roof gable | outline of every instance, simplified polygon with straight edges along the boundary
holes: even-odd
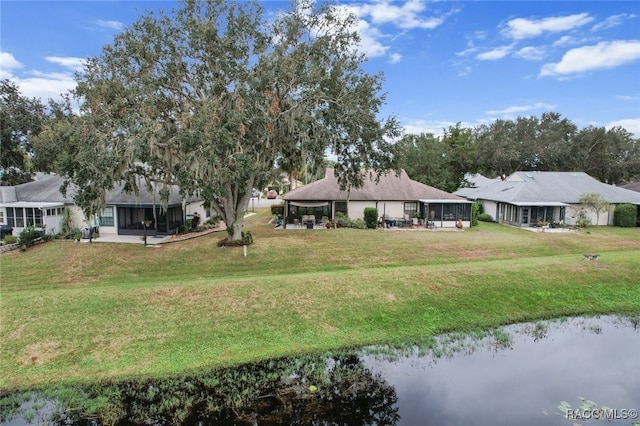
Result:
[[[626,203],[640,203],[640,194],[618,187],[603,183],[583,172],[515,172],[503,181],[498,181],[473,191],[468,191],[464,194],[471,199],[481,199],[518,204],[527,203],[540,203],[559,202],[571,204],[577,204],[583,195],[589,193],[598,193],[608,202],[613,204]]]
[[[73,198],[76,193],[76,186],[72,184],[69,185],[66,196],[63,196],[60,189],[64,182],[63,178],[56,174],[51,174],[37,173],[34,181],[10,187],[2,187],[0,202],[6,203],[11,202],[37,202],[69,204],[74,204]],[[138,194],[131,193],[129,194],[123,191],[124,184],[117,184],[114,189],[108,192],[106,196],[106,203],[114,205],[132,206],[151,205],[161,205],[160,196],[152,191],[148,191],[145,185],[140,185]],[[180,205],[182,202],[178,186],[171,186],[171,192],[169,198],[169,205]],[[189,198],[190,201],[195,201],[195,198]]]
[[[425,199],[459,200],[464,202],[464,199],[455,195],[410,179],[403,169],[398,176],[393,172],[381,175],[378,183],[370,177],[364,181],[362,188],[353,188],[349,191],[341,191],[334,169],[327,169],[324,178],[288,192],[282,197],[286,200],[316,201],[320,200],[343,201],[348,200],[353,201],[403,201]]]

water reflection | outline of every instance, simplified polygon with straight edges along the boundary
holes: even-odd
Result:
[[[2,423],[8,425],[39,424],[84,425],[88,424],[289,425],[429,425],[573,425],[558,409],[561,401],[577,409],[583,396],[602,406],[621,410],[640,409],[640,333],[637,318],[603,317],[572,319],[516,325],[478,335],[452,334],[401,347],[373,347],[291,359],[276,360],[226,371],[213,371],[161,381],[137,381],[96,385],[66,393],[77,396],[67,400],[54,390],[35,401],[20,402],[20,395],[1,397]],[[612,419],[611,424],[632,424],[637,418]],[[8,407],[21,409],[21,414],[10,416]],[[88,407],[98,407],[92,414]]]
[[[599,319],[574,319],[558,322],[518,325],[504,328],[513,339],[507,350],[495,350],[494,337],[490,337],[475,345],[473,355],[432,358],[407,357],[391,363],[373,358],[366,360],[372,369],[380,372],[396,390],[401,424],[473,425],[569,425],[574,424],[559,413],[558,404],[567,400],[574,408],[580,405],[579,397],[584,396],[603,406],[621,409],[640,409],[640,338],[637,323],[617,318],[604,317]],[[628,418],[610,422],[631,425],[636,419]]]

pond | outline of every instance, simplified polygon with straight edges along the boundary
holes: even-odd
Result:
[[[81,389],[60,389],[34,394],[5,395],[1,400],[2,424],[11,425],[39,424],[169,424],[202,425],[352,424],[407,425],[427,424],[446,425],[509,425],[640,424],[640,318],[634,317],[604,316],[596,318],[574,318],[515,325],[472,335],[450,334],[396,347],[378,346],[296,358],[275,360],[229,370],[214,370],[163,381],[132,381],[124,383],[100,384]]]

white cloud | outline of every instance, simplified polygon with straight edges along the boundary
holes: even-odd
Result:
[[[389,55],[389,63],[394,64],[399,63],[402,59],[402,55],[398,54],[399,53],[394,53]]]
[[[94,23],[99,26],[105,28],[119,31],[123,29],[125,25],[121,22],[117,21],[112,21],[98,20],[94,22]]]
[[[478,48],[476,47],[470,47],[460,52],[456,52],[454,53],[458,56],[464,56],[476,53],[478,50]]]
[[[637,16],[633,14],[628,14],[624,13],[624,14],[613,15],[607,18],[603,21],[594,25],[591,29],[594,31],[597,31],[617,26],[621,24],[623,20],[628,19],[632,19]]]
[[[33,77],[14,79],[20,90],[24,96],[40,98],[44,103],[50,98],[59,100],[61,95],[75,88],[76,82],[72,76],[68,74],[58,73],[43,74]]]
[[[457,123],[445,121],[410,120],[408,123],[403,126],[406,133],[415,135],[424,133],[425,134],[432,134],[435,136],[440,137],[444,135],[444,129],[448,129],[450,126],[454,126]]]
[[[638,95],[616,95],[615,98],[624,101],[639,101],[640,99],[640,94],[636,94]]]
[[[352,9],[356,15],[362,18],[366,17],[370,17],[372,23],[379,25],[386,24],[391,24],[405,30],[418,28],[425,29],[433,29],[441,25],[447,16],[428,17],[420,16],[426,9],[425,2],[421,0],[410,0],[399,6],[394,2],[384,0],[375,3],[357,6],[353,6]]]
[[[461,127],[466,128],[471,128],[475,126],[475,124],[466,122],[460,122],[431,120],[413,119],[408,121],[403,126],[406,134],[411,134],[415,135],[423,133],[426,134],[431,134],[437,137],[443,137],[446,130],[447,130],[451,127],[455,127],[459,122]]]
[[[391,47],[386,46],[379,41],[382,37],[382,35],[378,29],[369,25],[366,21],[359,20],[356,29],[360,37],[360,42],[357,48],[358,51],[365,54],[369,58],[384,56]]]
[[[568,35],[566,35],[561,37],[553,43],[553,46],[560,47],[560,46],[573,45],[578,44],[579,42],[575,37]]]
[[[617,40],[619,41],[601,42],[595,45],[581,47],[569,50],[565,53],[560,62],[556,63],[548,63],[543,66],[539,74],[540,77],[551,76],[559,77],[584,73],[590,71],[602,69],[608,69],[632,62],[640,59],[640,40]]]
[[[381,0],[374,3],[357,5],[353,4],[344,4],[336,7],[354,15],[358,18],[356,29],[362,39],[358,50],[370,58],[385,56],[391,48],[385,41],[399,36],[394,34],[390,35],[382,32],[380,28],[384,25],[391,25],[402,30],[401,35],[406,31],[418,29],[428,30],[436,28],[444,23],[447,17],[459,11],[455,9],[442,13],[437,16],[426,16],[426,2],[422,0],[411,0],[401,3],[391,0]],[[391,63],[396,63],[401,56],[394,54],[389,56]]]
[[[621,127],[625,129],[634,135],[635,138],[640,137],[640,117],[637,118],[623,119],[610,122],[604,128],[610,129],[614,127]]]
[[[68,57],[47,57],[46,60],[50,62],[61,66],[63,70],[59,72],[50,72],[46,73],[38,70],[25,70],[23,65],[10,53],[4,52],[0,52],[0,59],[3,67],[0,71],[0,77],[12,80],[19,88],[21,93],[28,98],[39,98],[45,103],[49,98],[56,99],[60,99],[60,95],[76,87],[73,71],[81,69],[82,58]]]
[[[22,64],[17,60],[15,58],[12,54],[5,52],[0,52],[0,78],[5,79],[12,75],[12,71],[23,68],[23,64]]]
[[[86,60],[85,58],[71,57],[46,57],[45,59],[50,62],[60,65],[73,71],[82,71],[84,64]]]
[[[586,25],[594,20],[586,13],[572,15],[557,17],[553,17],[536,20],[521,18],[516,18],[508,21],[502,31],[505,36],[517,40],[536,37],[548,32],[552,33],[557,32],[568,31]]]
[[[508,46],[503,46],[495,48],[492,50],[487,52],[481,53],[476,56],[476,59],[481,60],[498,60],[503,58],[511,52],[513,47],[510,45]]]
[[[472,67],[470,66],[465,66],[464,68],[459,71],[457,75],[461,77],[464,77],[472,73]]]
[[[522,48],[515,53],[515,56],[528,60],[542,60],[545,55],[545,49],[538,47],[527,46]]]
[[[494,110],[486,111],[486,114],[493,116],[499,116],[505,119],[514,118],[517,114],[522,113],[527,111],[542,110],[552,110],[556,108],[556,105],[540,102],[530,105],[523,105],[511,106],[506,108],[502,110]]]

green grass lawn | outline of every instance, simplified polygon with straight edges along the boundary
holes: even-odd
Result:
[[[640,230],[605,227],[572,233],[535,233],[484,222],[477,228],[449,232],[361,230],[274,230],[267,209],[248,219],[245,227],[256,239],[244,258],[241,248],[219,248],[215,243],[225,235],[215,234],[151,249],[140,244],[86,244],[50,242],[25,251],[1,255],[0,390],[8,390],[138,376],[164,376],[208,367],[229,366],[272,357],[385,342],[406,342],[453,330],[467,331],[521,321],[584,314],[640,314]],[[600,253],[600,261],[584,261],[582,253]]]

